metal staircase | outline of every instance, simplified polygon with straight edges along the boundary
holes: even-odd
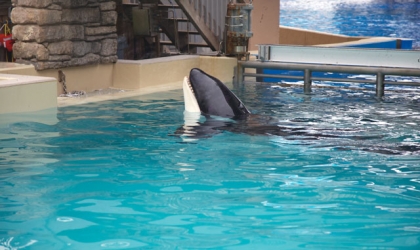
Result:
[[[140,7],[149,9],[154,27],[152,32],[157,36],[155,39],[149,39],[149,41],[153,41],[160,51],[165,47],[167,51],[174,53],[180,53],[184,54],[197,53],[200,48],[208,48],[200,51],[219,51],[224,31],[224,22],[228,0],[220,0],[216,1],[206,0],[140,0]]]

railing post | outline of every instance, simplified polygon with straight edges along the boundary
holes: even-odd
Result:
[[[236,65],[235,70],[234,83],[238,84],[243,82],[244,78],[244,68],[241,62],[239,61],[238,60],[237,67]]]
[[[311,93],[311,84],[312,86],[311,76],[312,72],[310,71],[312,70],[306,69],[304,71],[304,93],[307,94]]]
[[[378,72],[376,76],[376,97],[381,98],[384,96],[384,85],[385,75],[383,73],[379,72]]]

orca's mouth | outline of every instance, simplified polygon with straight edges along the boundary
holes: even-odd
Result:
[[[186,77],[186,82],[191,91],[193,95],[195,95],[193,87],[190,81],[189,77]]]
[[[189,77],[184,77],[183,85],[184,101],[185,106],[185,110],[191,112],[201,112],[197,99],[195,95],[194,89],[190,81]]]

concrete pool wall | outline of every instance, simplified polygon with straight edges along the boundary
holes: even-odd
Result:
[[[57,99],[55,95],[56,91],[56,80],[53,78],[7,74],[0,74],[0,114],[5,113],[29,112],[52,108],[57,106]]]
[[[98,95],[72,98],[58,96],[63,93],[63,85],[57,81],[59,69],[38,71],[32,66],[13,63],[5,63],[0,66],[0,114],[37,111],[60,106],[80,104],[88,102],[119,98],[181,88],[184,76],[188,75],[191,68],[200,68],[225,82],[231,82],[236,64],[236,58],[189,55],[176,56],[135,61],[121,60],[114,64],[105,64],[82,66],[63,69],[66,76],[67,91],[84,91],[88,93],[98,90],[111,89],[116,89],[125,91],[111,91],[103,96]]]

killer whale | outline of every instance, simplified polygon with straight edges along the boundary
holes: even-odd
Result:
[[[226,131],[238,133],[244,133],[252,135],[275,135],[290,138],[298,136],[302,136],[301,140],[308,140],[317,139],[321,137],[337,137],[334,135],[326,133],[322,133],[322,129],[314,130],[313,128],[311,133],[307,132],[307,128],[295,127],[283,127],[278,125],[276,121],[267,116],[256,115],[252,114],[241,100],[224,84],[218,79],[197,68],[192,68],[188,77],[184,77],[183,85],[184,101],[185,108],[184,117],[185,123],[183,127],[184,131],[188,136],[196,138],[204,138],[209,137],[221,132]],[[201,116],[205,117],[204,121],[199,120]],[[353,139],[359,139],[355,135]]]
[[[190,72],[189,78],[185,76],[183,85],[185,109],[190,112],[200,112],[206,115],[211,115],[223,117],[236,118],[249,115],[250,111],[245,106],[239,98],[225,85],[218,79],[212,76],[197,68],[193,68]]]
[[[391,154],[420,153],[420,147],[415,145],[410,146],[404,145],[395,145],[384,147],[379,147],[375,145],[361,146],[360,140],[367,141],[374,139],[381,139],[383,136],[373,135],[360,135],[353,129],[320,129],[300,127],[290,127],[280,126],[276,120],[266,116],[252,114],[242,101],[224,84],[218,79],[197,68],[192,68],[188,77],[184,77],[183,85],[184,103],[185,108],[184,115],[185,124],[174,133],[183,137],[184,142],[194,141],[201,138],[208,138],[220,133],[226,132],[241,133],[251,135],[283,136],[285,139],[307,141],[327,138],[350,139],[355,141],[359,141],[357,148],[366,151],[384,154]],[[343,150],[348,150],[348,148],[337,145],[336,149]]]

